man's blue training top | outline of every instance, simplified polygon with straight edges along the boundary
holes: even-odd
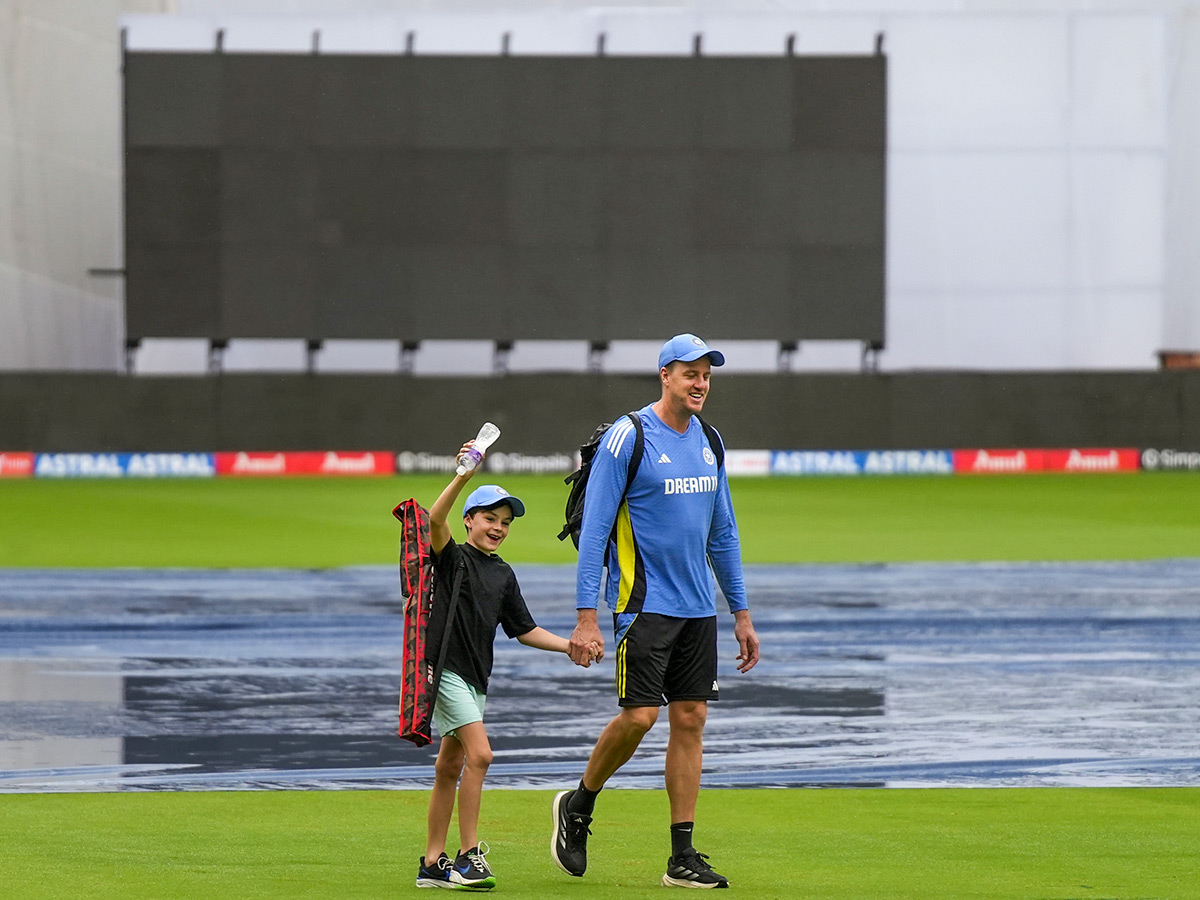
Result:
[[[693,417],[683,435],[666,425],[649,405],[638,411],[644,430],[644,454],[629,493],[621,500],[636,434],[628,415],[618,419],[605,435],[595,455],[586,490],[577,573],[577,608],[597,608],[605,553],[608,557],[606,601],[615,613],[646,612],[688,618],[708,617],[716,614],[714,571],[731,611],[747,609],[738,533],[724,467],[719,467],[699,422]],[[609,540],[616,522],[615,540]]]

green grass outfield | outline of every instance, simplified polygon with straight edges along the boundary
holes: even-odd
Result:
[[[1200,556],[1200,473],[1135,474],[855,478],[738,478],[731,482],[746,563],[992,560],[1098,560]],[[398,530],[389,510],[409,495],[431,505],[446,480],[441,475],[396,477],[178,480],[0,480],[0,567],[327,567],[395,562]],[[516,522],[502,553],[510,562],[572,563],[576,556],[570,544],[556,541],[567,491],[559,476],[516,476],[497,479],[526,502],[529,514]]]
[[[1200,898],[1200,789],[804,790],[703,790],[696,841],[744,897],[837,900],[1040,898],[1044,900]],[[423,850],[426,792],[229,792],[0,795],[0,883],[5,897],[170,900],[224,898],[376,898],[414,895],[415,859]],[[746,561],[787,563],[934,560],[1115,560],[1200,556],[1200,475],[1156,473],[1135,475],[816,479],[737,479],[732,483]],[[0,566],[77,566],[320,567],[395,562],[397,530],[389,509],[410,495],[431,504],[445,479],[425,477],[171,481],[0,481]],[[601,797],[588,877],[572,880],[548,862],[549,792],[488,790],[481,824],[504,897],[659,898],[667,841],[664,792],[610,790]],[[499,479],[530,506],[503,549],[510,562],[571,562],[575,551],[555,540],[566,490],[557,476]]]
[[[941,790],[708,790],[701,794],[697,843],[742,897],[853,900],[1016,898],[1055,900],[1200,897],[1200,789]],[[415,895],[416,858],[423,852],[426,792],[365,792],[170,793],[0,796],[0,882],[14,899],[211,900],[215,898],[390,898]],[[666,802],[662,792],[611,790],[601,795],[589,851],[589,871],[581,880],[564,875],[549,861],[550,792],[494,791],[485,794],[481,827],[498,880],[497,895],[516,898],[599,900],[664,896],[659,884],[669,846]]]

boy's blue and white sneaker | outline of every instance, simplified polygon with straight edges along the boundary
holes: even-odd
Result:
[[[460,853],[453,863],[450,877],[455,882],[453,886],[460,889],[486,891],[496,887],[496,880],[485,858],[490,849],[486,843],[481,841],[478,846],[469,849]]]
[[[662,879],[663,886],[670,886],[690,888],[729,888],[728,879],[714,871],[706,861],[708,857],[692,848],[668,859],[667,870]]]
[[[456,888],[460,886],[452,881],[453,862],[444,851],[432,865],[427,865],[425,858],[421,857],[418,875],[416,881],[416,888]]]

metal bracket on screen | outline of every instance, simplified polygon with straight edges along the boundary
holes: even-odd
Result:
[[[209,345],[207,368],[208,375],[217,375],[221,374],[223,370],[225,353],[228,347],[228,339],[211,339]]]
[[[495,345],[493,361],[493,374],[499,376],[507,374],[509,369],[509,364],[511,353],[515,343],[511,340],[497,341]]]
[[[610,345],[606,340],[602,342],[591,342],[589,346],[587,366],[587,372],[594,374],[601,374],[604,370],[604,364]]]
[[[876,374],[879,370],[879,355],[884,349],[884,345],[882,341],[865,341],[862,348],[861,369],[862,373]]]
[[[126,374],[134,374],[136,369],[136,364],[137,354],[140,348],[141,343],[140,339],[126,339],[125,343],[124,364],[124,370]]]
[[[782,341],[780,345],[777,363],[777,370],[781,373],[787,373],[791,372],[794,358],[799,351],[799,341]]]
[[[413,375],[415,371],[416,354],[420,346],[420,341],[402,341],[400,349],[399,372],[404,375]]]

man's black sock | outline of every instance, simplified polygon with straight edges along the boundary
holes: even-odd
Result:
[[[569,799],[567,806],[568,812],[588,816],[593,814],[596,797],[600,791],[591,791],[586,788],[581,780],[578,786]]]
[[[670,826],[672,849],[672,856],[676,858],[681,854],[692,848],[692,838],[694,827],[694,822],[675,823]]]

